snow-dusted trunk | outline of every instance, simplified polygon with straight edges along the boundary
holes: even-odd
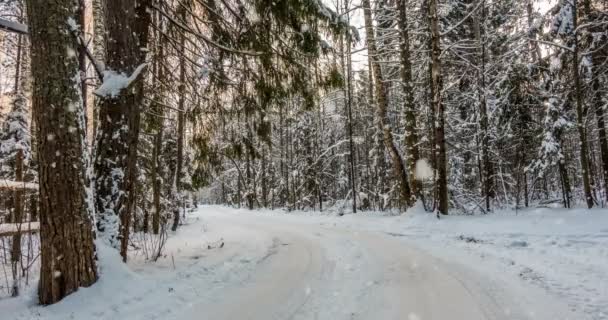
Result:
[[[11,296],[19,296],[19,286],[20,270],[19,270],[21,258],[21,235],[19,232],[14,235],[12,240],[11,259],[13,282],[11,290]],[[13,210],[12,222],[19,224],[23,222],[23,218],[24,192],[23,188],[17,188],[14,192],[13,199],[14,203]],[[24,169],[24,155],[23,150],[18,150],[16,155],[15,168],[15,181],[18,182],[23,181]]]
[[[21,262],[21,233],[17,232],[12,238],[11,259],[11,265],[13,281],[10,295],[14,297],[19,295],[20,264]],[[22,95],[21,88],[21,76],[23,60],[23,35],[19,34],[17,44],[17,55],[15,63],[14,91],[17,96],[13,104],[25,104],[25,99]],[[13,211],[10,221],[18,224],[23,221],[24,190],[18,187],[13,193]],[[17,149],[15,156],[14,181],[19,182],[24,180],[24,149]],[[26,107],[22,105],[22,111]],[[23,11],[21,19],[23,21]]]
[[[78,20],[77,9],[72,0],[41,1],[28,0],[27,5],[31,42],[37,44],[31,46],[32,75],[34,80],[33,89],[33,114],[37,128],[39,175],[41,261],[40,268],[39,299],[41,304],[53,304],[80,287],[92,285],[97,280],[97,271],[94,256],[93,230],[91,220],[92,216],[86,171],[86,147],[78,62],[76,43],[70,33],[68,25]]]
[[[599,24],[589,30],[593,36],[591,51],[592,65],[591,72],[593,97],[592,100],[592,109],[595,109],[595,114],[597,126],[598,142],[600,146],[601,164],[601,169],[603,177],[605,199],[608,203],[608,141],[606,132],[605,113],[605,95],[606,89],[605,85],[608,80],[606,74],[602,74],[602,67],[605,67],[605,62],[608,61],[608,49],[605,42],[608,41],[608,34],[605,33],[604,25]],[[605,3],[608,9],[608,2]],[[587,0],[586,5],[589,5]],[[604,88],[601,87],[604,83]]]
[[[178,88],[179,94],[177,120],[177,144],[176,167],[175,177],[174,181],[175,185],[175,191],[178,202],[174,211],[172,230],[175,231],[180,223],[180,211],[183,206],[184,199],[181,193],[182,189],[182,177],[184,157],[185,116],[186,110],[185,96],[186,94],[186,51],[185,49],[186,37],[184,32],[179,32],[179,83]],[[179,5],[178,11],[181,21],[187,22],[186,9],[190,7],[190,0],[183,0]]]
[[[578,26],[577,7],[578,5],[577,0],[573,0],[572,10],[573,28],[575,31],[573,35],[573,63],[572,67],[575,89],[574,93],[576,105],[577,125],[577,129],[580,141],[580,157],[584,192],[586,203],[588,208],[592,208],[594,204],[591,187],[589,168],[588,149],[588,144],[585,125],[586,121],[583,107],[582,86],[580,76],[579,50],[578,45],[579,45],[577,28]]]
[[[106,44],[105,40],[106,38],[105,17],[105,0],[91,0],[92,8],[93,30],[93,54],[96,61],[101,64],[105,66],[105,48]]]
[[[349,175],[350,188],[353,200],[352,205],[353,214],[357,212],[357,194],[356,189],[357,173],[355,168],[356,166],[356,156],[353,138],[353,116],[352,112],[353,106],[353,92],[352,77],[353,79],[352,64],[352,37],[348,33],[346,36],[346,41],[344,41],[344,35],[340,35],[340,48],[342,69],[345,75],[344,88],[345,110],[347,122],[345,126],[348,130],[349,148],[349,152],[348,161],[350,170]],[[344,14],[346,17],[348,23],[350,26],[349,2],[344,0]],[[322,204],[322,195],[319,191],[319,203]],[[319,123],[323,120],[319,115]],[[323,132],[321,129],[319,132]]]
[[[160,227],[162,212],[161,199],[162,177],[160,173],[160,155],[162,151],[163,131],[163,127],[164,126],[160,125],[154,137],[153,156],[152,180],[153,188],[153,202],[154,210],[152,220],[152,228],[154,234],[160,234]]]
[[[430,52],[431,58],[431,83],[433,91],[432,100],[432,107],[435,113],[435,122],[434,120],[435,135],[436,181],[437,196],[436,197],[438,211],[442,214],[448,214],[448,209],[449,205],[448,198],[447,175],[447,158],[444,123],[445,123],[444,106],[441,99],[442,91],[442,76],[440,54],[441,54],[440,37],[438,18],[437,0],[429,0],[428,5],[429,25],[431,37],[431,48]]]
[[[88,85],[85,80],[87,77],[87,58],[86,53],[88,48],[84,46],[79,46],[78,54],[81,82],[80,89],[81,87],[81,92],[83,107],[85,118],[85,132],[89,133],[88,122]],[[86,23],[86,5],[85,0],[78,0],[78,24],[82,30],[82,37],[87,34],[85,29]],[[87,133],[87,137],[89,136]]]
[[[599,76],[594,76],[593,84],[594,96],[594,100],[593,100],[597,124],[598,132],[598,143],[600,144],[602,172],[604,180],[604,184],[605,200],[608,201],[608,143],[606,134],[606,130],[604,116],[604,108],[602,104],[602,91],[600,85],[600,81]]]
[[[485,72],[486,70],[486,49],[485,11],[485,0],[481,0],[480,15],[475,15],[473,19],[474,23],[474,27],[475,39],[477,43],[477,64],[478,98],[480,118],[481,144],[481,157],[483,193],[485,200],[485,210],[489,212],[491,199],[494,197],[492,171],[491,163],[489,157],[489,138],[488,121]]]
[[[411,198],[411,192],[404,163],[395,143],[387,116],[388,102],[388,89],[386,86],[377,54],[376,42],[372,20],[370,4],[370,0],[362,0],[362,4],[364,12],[366,35],[366,40],[368,48],[368,53],[371,58],[371,68],[373,73],[376,96],[376,100],[379,130],[382,132],[384,144],[388,150],[391,158],[394,177],[398,181],[400,189],[400,201],[403,201],[407,207],[413,205]]]
[[[96,206],[99,218],[98,228],[102,236],[112,245],[120,248],[122,257],[126,262],[131,216],[134,209],[136,174],[137,146],[139,138],[141,109],[143,94],[143,81],[138,81],[145,62],[150,20],[148,1],[124,0],[107,0],[104,13],[107,38],[105,43],[106,59],[106,70],[104,74],[104,87],[111,88],[116,85],[112,83],[119,79],[129,77],[129,84],[107,92],[96,91],[104,96],[100,105],[95,162],[96,188]]]
[[[179,95],[177,121],[177,150],[175,182],[175,188],[179,202],[179,207],[182,207],[183,198],[181,193],[182,189],[181,183],[182,179],[183,164],[185,127],[185,93],[186,69],[185,52],[184,48],[185,44],[184,34],[180,40],[180,74]],[[177,214],[174,218],[174,224],[172,229],[176,229],[179,222],[179,210],[177,210]]]
[[[346,45],[343,36],[340,36],[340,54],[342,69],[345,75],[345,80],[343,85],[345,112],[347,121],[345,127],[349,129],[347,131],[349,142],[349,154],[348,158],[349,168],[349,183],[353,201],[352,206],[353,213],[357,213],[357,204],[356,181],[357,175],[355,169],[355,163],[356,159],[354,150],[353,133],[352,98],[352,67],[351,44],[351,40],[350,36],[346,36]],[[348,12],[348,5],[346,0],[345,3],[345,12]],[[322,204],[321,195],[319,193],[319,203]],[[322,121],[320,115],[318,121]]]
[[[405,94],[404,103],[405,129],[405,144],[407,153],[406,157],[410,182],[412,202],[416,200],[416,196],[419,194],[421,185],[416,179],[415,171],[416,163],[419,159],[419,154],[417,128],[416,111],[414,104],[413,84],[409,34],[408,25],[407,10],[408,0],[399,0],[399,19],[400,43],[401,77],[403,92]]]
[[[105,4],[105,0],[92,0],[93,35],[92,44],[93,42],[93,55],[97,63],[102,66],[105,66],[105,43],[106,31],[104,22],[105,18],[104,10]],[[95,138],[97,134],[97,127],[99,119],[99,108],[93,107],[92,118],[90,122],[92,127],[90,131]],[[100,97],[94,97],[94,106],[97,106]]]

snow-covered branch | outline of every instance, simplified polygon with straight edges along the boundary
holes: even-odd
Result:
[[[23,223],[8,223],[0,224],[0,237],[7,236],[12,236],[17,234],[32,233],[37,231],[41,228],[39,222],[25,222]]]
[[[126,89],[132,86],[141,76],[144,72],[148,65],[148,63],[143,63],[135,69],[133,73],[129,76],[112,70],[107,70],[103,72],[103,82],[101,86],[94,92],[97,96],[105,98],[114,98],[118,96],[122,90]]]
[[[35,183],[8,180],[4,179],[0,179],[0,190],[16,190],[23,189],[37,191],[39,187],[39,185]]]
[[[67,22],[69,28],[71,33],[77,41],[77,45],[84,50],[87,57],[91,62],[100,80],[103,80],[104,72],[105,68],[102,64],[98,62],[90,51],[86,42],[82,37],[82,33],[79,26],[74,19],[69,18]]]
[[[24,24],[19,23],[0,18],[0,29],[7,30],[7,31],[22,34],[28,34],[28,26]]]

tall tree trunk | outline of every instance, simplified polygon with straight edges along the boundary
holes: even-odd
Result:
[[[562,186],[563,199],[565,208],[571,208],[572,202],[572,197],[570,181],[566,164],[560,161],[558,167],[560,178]],[[546,178],[545,179],[545,190],[546,198],[548,198],[548,190]]]
[[[420,191],[421,184],[416,179],[415,170],[417,161],[419,160],[419,154],[417,128],[416,111],[414,102],[412,70],[408,24],[407,15],[407,0],[399,0],[399,27],[401,39],[400,43],[401,75],[403,90],[405,95],[404,102],[405,130],[405,146],[406,144],[408,172],[410,180],[411,194],[412,202],[416,201],[416,197]]]
[[[164,89],[165,72],[163,63],[164,59],[164,44],[166,39],[162,34],[161,30],[164,30],[164,24],[161,14],[157,13],[155,21],[160,26],[159,31],[155,33],[155,38],[158,43],[157,49],[158,53],[155,57],[153,64],[153,71],[154,77],[153,82],[155,86],[154,102],[151,104],[150,109],[153,113],[152,118],[150,122],[151,126],[155,132],[153,141],[152,162],[152,183],[153,205],[154,209],[152,222],[153,230],[153,234],[159,234],[161,225],[162,209],[161,201],[162,185],[163,180],[162,175],[161,160],[163,139],[164,127],[164,108],[159,104],[164,102]]]
[[[94,58],[99,65],[105,66],[105,54],[106,56],[105,47],[106,32],[105,25],[105,12],[104,8],[105,4],[105,0],[92,0],[93,37],[93,54]],[[94,103],[95,107],[93,108],[91,124],[92,128],[91,127],[92,136],[97,137],[97,129],[99,118],[99,110],[98,106],[102,100],[97,97],[94,97]]]
[[[19,295],[19,277],[20,273],[18,269],[21,259],[21,234],[18,231],[12,238],[11,262],[13,281],[10,295],[14,297]],[[17,188],[14,192],[13,202],[14,200],[14,208],[12,222],[20,225],[23,221],[23,203],[24,192],[22,188]],[[23,181],[24,167],[24,157],[23,150],[18,150],[16,155],[15,168],[15,181],[19,182]]]
[[[448,214],[448,209],[449,205],[448,198],[447,175],[447,158],[444,123],[445,123],[444,106],[441,99],[442,89],[442,76],[440,54],[441,54],[439,25],[438,22],[437,0],[429,0],[428,13],[430,22],[429,25],[431,37],[431,48],[430,52],[431,58],[431,80],[433,93],[432,98],[432,107],[435,112],[435,121],[434,125],[435,129],[436,163],[436,167],[437,175],[436,179],[437,197],[436,201],[438,202],[437,208],[440,214]]]
[[[353,136],[352,96],[352,59],[351,50],[352,52],[351,36],[347,34],[346,37],[346,49],[345,46],[343,36],[340,37],[342,67],[345,73],[345,81],[344,86],[345,96],[345,103],[349,143],[349,155],[348,160],[350,168],[349,177],[350,187],[353,199],[352,206],[353,213],[357,213],[357,200],[356,183],[357,175],[355,169],[355,164],[356,160],[355,156]],[[349,1],[344,1],[344,13],[347,17],[348,21],[350,21],[349,9],[348,4]]]
[[[605,92],[605,88],[602,88],[602,83],[606,84],[606,77],[602,75],[601,68],[602,66],[608,58],[608,50],[604,49],[605,50],[593,50],[592,57],[592,86],[593,96],[592,101],[597,124],[598,136],[598,142],[600,146],[601,164],[601,169],[603,177],[604,186],[604,194],[605,200],[608,204],[608,141],[606,132],[605,113],[605,108],[603,100],[603,92]],[[598,26],[588,31],[594,34],[601,35],[601,32],[604,31],[603,26]],[[603,42],[608,41],[608,35],[604,34],[600,39],[596,40],[597,45],[601,47]],[[589,6],[589,1],[586,0],[586,6]],[[589,14],[588,10],[585,11]]]
[[[80,84],[84,114],[85,116],[85,132],[87,132],[87,138],[89,129],[88,126],[88,88],[86,80],[87,76],[87,57],[86,55],[87,47],[83,46],[80,46],[78,52],[78,56],[80,68],[80,72],[81,84]],[[87,34],[85,29],[86,27],[86,5],[85,0],[78,0],[78,24],[82,30],[81,34],[83,38]]]
[[[160,229],[161,217],[162,213],[161,198],[162,178],[160,174],[160,156],[162,148],[163,132],[163,128],[162,123],[158,128],[156,133],[154,137],[153,156],[153,161],[152,180],[153,186],[153,202],[154,210],[152,220],[152,226],[153,234],[160,234]]]
[[[605,198],[608,203],[608,143],[606,133],[606,127],[604,117],[604,108],[602,104],[602,91],[600,87],[600,81],[597,74],[594,74],[593,86],[594,94],[594,105],[598,131],[598,138],[600,146],[602,165],[602,173],[604,180],[604,186]]]
[[[31,56],[33,83],[33,114],[37,128],[37,152],[39,167],[40,226],[41,258],[40,266],[39,299],[41,304],[52,304],[83,286],[89,286],[97,280],[97,271],[94,255],[95,249],[93,241],[94,236],[91,222],[92,208],[87,189],[86,163],[87,153],[84,126],[84,111],[82,107],[78,58],[68,54],[78,50],[76,43],[70,33],[68,22],[78,20],[77,9],[71,0],[42,1],[28,0],[27,5],[29,26],[31,41]]]
[[[380,64],[379,63],[377,54],[378,54],[372,21],[370,4],[370,0],[362,0],[362,4],[364,12],[366,35],[366,40],[368,48],[368,53],[371,58],[371,66],[375,82],[376,99],[379,130],[382,131],[384,144],[388,150],[392,160],[393,173],[400,186],[400,201],[404,202],[408,208],[413,205],[410,188],[405,167],[401,156],[395,144],[387,114],[388,104],[388,89],[384,80]]]
[[[489,139],[488,120],[486,94],[486,84],[485,75],[486,59],[485,36],[485,29],[482,25],[485,21],[485,0],[479,0],[481,3],[481,15],[473,17],[474,23],[475,38],[477,43],[478,67],[477,81],[480,118],[481,136],[481,156],[482,174],[483,192],[485,200],[485,207],[486,211],[490,211],[490,202],[494,195],[492,186],[493,186],[492,170],[489,158]]]
[[[585,115],[583,110],[582,91],[581,81],[579,71],[579,63],[578,32],[576,32],[578,25],[577,8],[578,4],[578,0],[573,0],[573,28],[575,31],[573,37],[573,63],[572,67],[575,87],[576,115],[577,113],[577,126],[580,142],[580,157],[584,191],[586,203],[588,208],[592,208],[594,204],[589,173],[588,144],[586,135],[585,122]]]
[[[182,189],[181,183],[183,167],[184,141],[185,129],[185,111],[186,77],[185,36],[184,32],[180,32],[179,63],[179,78],[180,82],[178,88],[179,94],[177,120],[177,158],[176,165],[175,186],[176,194],[178,201],[178,209],[174,213],[174,218],[172,230],[176,230],[180,221],[180,210],[183,206],[184,200],[181,193]],[[186,22],[186,11],[185,7],[190,5],[188,1],[184,1],[179,8],[179,15],[183,23]]]
[[[95,165],[96,183],[96,207],[99,215],[98,229],[111,245],[120,248],[122,258],[126,262],[131,215],[134,208],[137,154],[140,126],[140,117],[143,94],[143,81],[139,80],[130,87],[122,90],[118,95],[103,97],[100,109],[100,121],[97,142]],[[106,52],[106,77],[114,73],[131,75],[144,66],[148,41],[148,30],[150,19],[148,4],[150,0],[106,0],[105,25],[107,31]]]
[[[11,259],[11,265],[13,280],[11,291],[11,296],[15,297],[19,295],[19,275],[20,277],[19,267],[21,259],[21,235],[18,231],[12,238]],[[21,84],[21,70],[23,51],[23,36],[19,33],[17,44],[17,54],[15,66],[15,74],[14,85],[15,99],[22,99]],[[17,188],[13,194],[13,212],[10,221],[20,225],[23,220],[23,202],[24,192],[22,188]],[[23,167],[24,157],[23,150],[19,149],[16,154],[15,161],[15,181],[18,182],[23,181]],[[22,22],[24,13],[22,10],[20,22]],[[17,102],[17,100],[13,103],[25,103],[25,101]]]

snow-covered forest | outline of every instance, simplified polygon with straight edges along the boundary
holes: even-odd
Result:
[[[175,310],[184,307],[193,315],[208,311],[207,319],[236,319],[255,315],[254,319],[557,319],[608,319],[608,277],[599,270],[608,267],[608,145],[605,116],[608,103],[608,0],[0,0],[0,315],[6,310],[10,319],[67,319],[69,314],[86,319],[189,319]],[[416,304],[401,305],[395,296],[418,296],[391,283],[406,283],[401,267],[418,270],[419,262],[433,279],[413,287],[429,293],[425,286],[447,286],[443,297],[457,305],[464,286],[483,312],[473,313],[467,300],[453,310],[416,309]],[[260,285],[213,304],[212,296],[226,294],[216,283],[235,288],[249,280]],[[272,316],[257,311],[273,309],[271,301],[288,296],[289,285],[306,287]],[[342,265],[365,271],[365,283],[332,271]],[[512,296],[525,295],[534,287],[538,310]],[[117,304],[121,299],[155,312],[154,316]],[[511,271],[522,287],[509,284],[507,294],[498,296]],[[385,252],[370,258],[353,243],[365,243],[368,250]],[[262,289],[273,275],[291,280]],[[109,305],[79,307],[99,298]],[[437,265],[456,274],[445,279]],[[369,292],[379,286],[386,301]],[[226,312],[239,302],[245,309]],[[326,232],[327,240],[309,240]],[[503,284],[481,280],[483,274]],[[310,278],[289,279],[299,272]],[[365,311],[359,298],[371,303]],[[351,290],[349,301],[340,290]],[[258,279],[264,269],[271,277]],[[476,271],[463,266],[478,263]],[[193,309],[195,299],[206,301]]]

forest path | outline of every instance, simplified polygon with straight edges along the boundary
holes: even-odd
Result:
[[[205,218],[216,226],[237,227],[261,233],[273,239],[272,244],[265,255],[255,262],[255,271],[249,279],[237,285],[227,287],[221,293],[220,298],[195,304],[184,313],[183,319],[264,319],[382,319],[433,320],[460,319],[464,320],[497,319],[567,319],[557,311],[545,310],[541,312],[527,310],[520,304],[521,294],[514,293],[462,266],[444,261],[423,252],[401,239],[401,235],[375,231],[341,229],[337,223],[309,223],[302,219],[244,213],[225,208],[215,208]]]

